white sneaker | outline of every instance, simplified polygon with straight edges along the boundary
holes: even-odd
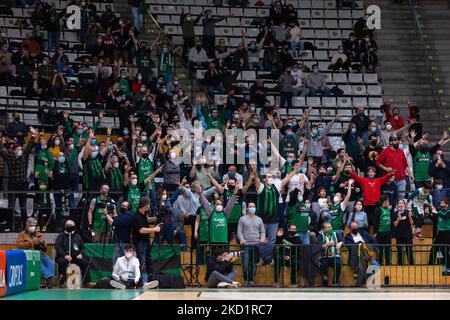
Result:
[[[148,282],[143,285],[143,289],[153,289],[158,287],[159,283],[157,280],[153,280],[153,281]]]
[[[235,281],[233,281],[231,285],[231,287],[235,288],[239,288],[241,285],[239,282]]]
[[[115,280],[110,280],[110,285],[115,288],[118,289],[122,290],[126,289],[126,286],[123,284]]]
[[[227,282],[220,282],[217,286],[217,288],[227,288],[232,286],[233,285]]]

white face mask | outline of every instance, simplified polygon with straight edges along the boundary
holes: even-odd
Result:
[[[21,150],[19,150],[17,154],[18,157],[21,157],[23,155],[23,151]]]
[[[131,182],[132,186],[136,186],[138,182],[138,180],[136,179],[132,179]]]
[[[336,203],[339,203],[341,200],[342,199],[338,196],[334,196],[333,200],[335,204]]]
[[[356,211],[361,211],[362,210],[362,206],[360,205],[356,205],[355,207]]]
[[[55,140],[55,145],[58,146],[60,145],[60,140]]]
[[[173,161],[176,157],[176,156],[175,152],[171,152],[170,155],[170,157]]]
[[[271,186],[273,183],[273,178],[268,178],[267,181],[267,185]]]
[[[145,142],[146,140],[147,142],[147,136],[143,136],[142,135],[141,140]]]
[[[443,189],[443,185],[436,185],[437,190],[441,191]]]
[[[217,212],[222,212],[223,208],[223,206],[222,205],[219,205],[215,206],[216,213]]]
[[[387,124],[386,127],[386,128],[389,132],[392,128],[392,125],[391,124]]]
[[[28,232],[32,234],[35,233],[36,227],[32,226],[34,227],[29,227],[28,231],[30,231]]]
[[[165,201],[167,200],[167,195],[165,194],[164,193],[161,197],[162,200]]]
[[[125,258],[128,259],[130,259],[132,257],[132,253],[130,252],[126,252],[125,254]]]
[[[114,169],[115,168],[119,168],[119,163],[117,162],[113,164]]]
[[[70,144],[69,147],[70,150],[73,150],[74,148],[74,144]]]

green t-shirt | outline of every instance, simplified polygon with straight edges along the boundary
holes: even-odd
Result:
[[[228,226],[227,219],[226,215],[222,212],[218,213],[220,212],[213,211],[210,218],[210,242],[213,243],[228,243]]]
[[[209,240],[209,231],[208,216],[206,212],[203,207],[200,207],[199,210],[200,220],[199,224],[198,233],[199,241],[202,242],[208,242]]]
[[[141,192],[139,188],[138,187],[134,187],[130,186],[128,187],[127,200],[130,204],[131,208],[131,212],[135,213],[137,210],[139,206],[139,200],[141,196]]]
[[[450,231],[450,219],[446,219],[442,218],[444,216],[449,214],[450,213],[450,209],[446,210],[440,210],[438,213],[438,224],[437,228],[438,232],[441,231]]]
[[[237,202],[233,207],[228,218],[228,223],[237,223],[242,215],[242,200],[241,202],[242,196],[242,192],[240,191],[236,194],[237,198]],[[226,203],[232,198],[233,194],[233,193],[228,190],[225,190],[224,194],[225,202]]]
[[[431,158],[431,156],[429,152],[422,153],[421,151],[417,151],[417,152],[413,159],[413,170],[415,182],[416,181],[422,182],[430,180],[430,176],[428,175],[428,171],[429,165]]]
[[[340,204],[330,206],[329,212],[332,218],[331,224],[334,231],[335,230],[343,230],[345,226],[344,222],[345,212],[341,207],[341,203],[338,203]]]
[[[380,215],[379,219],[378,232],[383,233],[390,232],[391,230],[391,211],[388,209],[380,207]]]
[[[92,229],[95,233],[105,232],[110,230],[109,224],[107,222],[104,217],[104,209],[106,206],[108,201],[105,201],[101,200],[99,196],[95,197],[96,203],[93,214]],[[107,227],[105,228],[104,224],[105,225],[106,223]]]
[[[288,217],[288,223],[291,224],[295,224],[297,232],[304,232],[308,231],[309,223],[310,225],[310,220],[309,211],[305,209],[303,202],[299,203],[298,203],[294,206],[290,206],[287,211]]]

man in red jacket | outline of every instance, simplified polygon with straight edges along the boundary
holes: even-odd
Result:
[[[395,173],[395,179],[394,183],[396,184],[399,192],[399,199],[405,199],[406,183],[406,173],[408,174],[411,184],[414,180],[414,178],[411,170],[408,165],[406,157],[402,149],[399,149],[399,138],[396,136],[391,136],[389,139],[390,146],[385,148],[380,154],[377,160],[376,165],[381,169],[388,173],[393,172]]]
[[[399,114],[399,108],[397,107],[393,108],[393,113],[391,114],[390,110],[393,99],[389,99],[389,100],[384,106],[384,111],[386,115],[386,119],[391,123],[393,131],[397,130],[405,126],[404,120]]]
[[[363,190],[363,203],[365,211],[368,217],[368,222],[369,226],[373,225],[373,214],[375,210],[375,205],[379,200],[381,193],[381,186],[387,182],[394,174],[393,172],[387,174],[379,178],[375,178],[376,174],[376,167],[370,166],[367,173],[368,178],[363,178],[359,177],[356,173],[350,172],[350,177],[360,184]]]

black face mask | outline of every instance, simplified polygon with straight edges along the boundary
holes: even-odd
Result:
[[[232,185],[228,184],[228,190],[233,191],[234,191],[234,190],[236,186],[234,185]]]
[[[66,232],[71,233],[74,231],[75,231],[75,229],[76,227],[71,225],[70,226],[66,226],[65,229]]]
[[[288,233],[290,237],[294,237],[296,235],[296,231],[289,231]]]
[[[354,235],[357,235],[358,233],[358,229],[351,229],[351,233]]]
[[[149,154],[147,153],[143,153],[142,156],[142,158],[146,159],[147,158]]]
[[[128,209],[127,211],[127,208],[123,207],[120,208],[120,213],[123,214],[127,213]]]
[[[117,142],[117,146],[120,147],[124,146],[123,145],[123,143],[124,142],[121,141]]]
[[[373,140],[375,141],[372,141],[370,142],[371,146],[376,146],[377,145],[377,141]]]
[[[392,145],[392,146],[394,149],[398,149],[399,148],[399,144],[397,143],[395,144]]]

